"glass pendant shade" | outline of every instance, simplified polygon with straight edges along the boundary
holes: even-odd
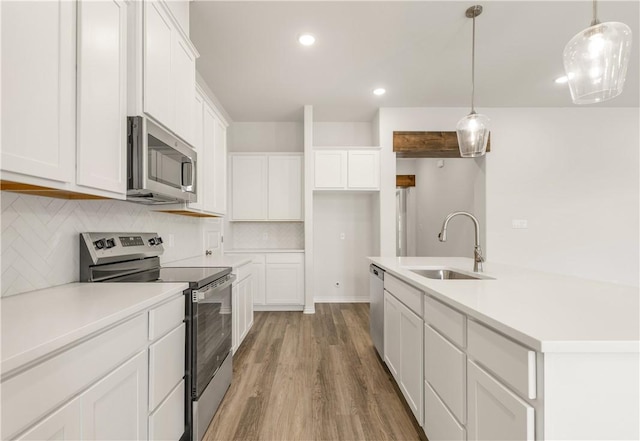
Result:
[[[476,157],[483,156],[486,152],[486,148],[489,137],[489,118],[484,115],[473,112],[459,120],[456,130],[460,154],[463,157]]]
[[[604,101],[618,96],[623,90],[631,48],[632,33],[630,27],[620,22],[607,22],[593,25],[574,36],[565,47],[563,54],[564,65],[573,102],[577,104],[590,104]]]

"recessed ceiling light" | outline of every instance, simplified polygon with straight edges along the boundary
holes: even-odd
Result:
[[[377,88],[373,90],[373,94],[379,96],[384,95],[386,92],[387,91],[383,88]]]
[[[298,39],[299,43],[305,46],[310,46],[314,44],[315,42],[315,38],[313,35],[309,34],[303,34],[298,37]]]

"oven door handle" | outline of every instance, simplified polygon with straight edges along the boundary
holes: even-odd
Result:
[[[193,292],[193,301],[197,303],[218,303],[213,301],[212,297],[216,294],[232,285],[232,284],[236,279],[236,275],[230,274],[225,277],[225,281],[218,285],[208,288],[201,290],[197,290]]]

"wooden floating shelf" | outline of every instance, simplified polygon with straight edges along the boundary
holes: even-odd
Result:
[[[3,180],[0,180],[0,190],[14,192],[24,194],[70,200],[84,200],[107,199],[111,198],[74,192],[46,187],[39,186]]]
[[[432,131],[424,132],[403,132],[393,132],[393,150],[398,158],[460,158],[457,136],[455,131],[444,131],[436,132]],[[490,135],[486,151],[490,153]]]
[[[219,216],[211,214],[196,212],[185,210],[155,210],[155,211],[172,214],[192,217],[203,218],[203,217],[210,218],[217,218],[221,216]]]
[[[396,175],[396,187],[415,187],[415,175]]]

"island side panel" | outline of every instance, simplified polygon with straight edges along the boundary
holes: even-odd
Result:
[[[605,440],[640,439],[640,353],[544,353],[544,387],[545,391],[544,410],[544,440]]]

